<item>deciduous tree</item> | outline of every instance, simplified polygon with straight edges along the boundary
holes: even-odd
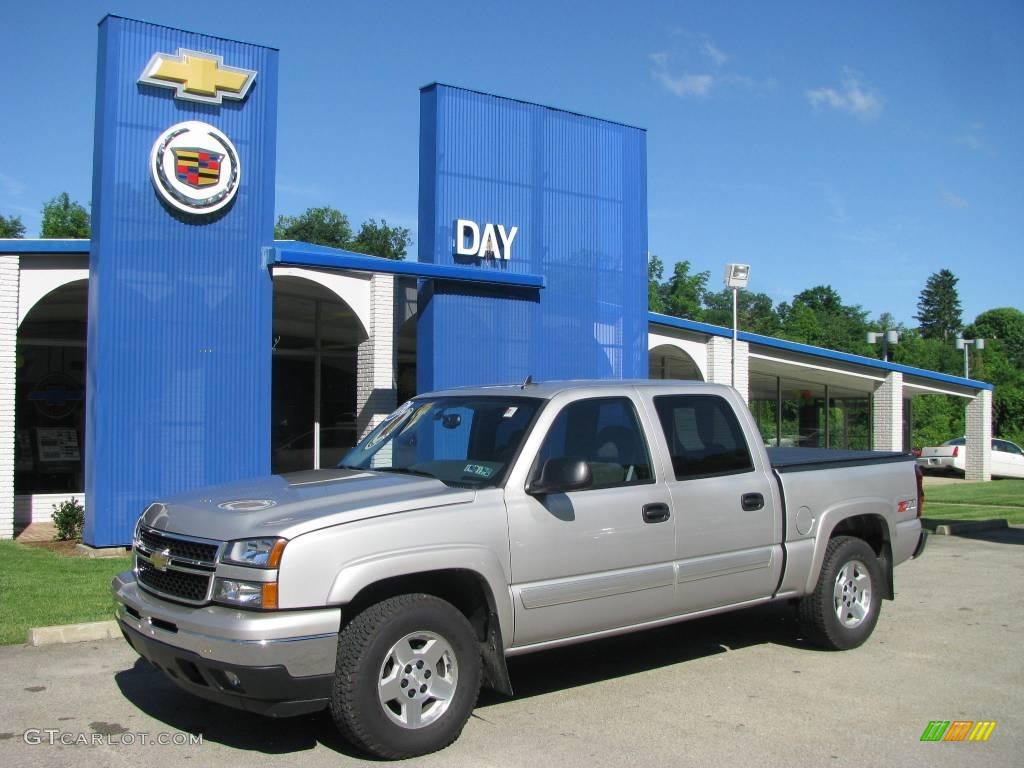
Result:
[[[68,193],[64,192],[44,204],[42,211],[41,238],[79,238],[88,239],[90,235],[90,215],[84,206],[70,199]]]
[[[6,217],[0,214],[0,238],[24,238],[25,227],[20,217],[14,216]]]

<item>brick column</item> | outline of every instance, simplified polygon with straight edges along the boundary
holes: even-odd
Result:
[[[966,479],[974,481],[991,481],[992,395],[992,390],[982,390],[967,404],[966,415]]]
[[[732,384],[732,338],[714,336],[709,338],[707,345],[707,358],[708,382],[727,384]],[[748,342],[738,341],[736,347],[736,381],[734,385],[745,401],[749,402],[749,346]]]
[[[875,391],[873,399],[873,451],[903,451],[903,409],[902,372],[890,372]]]
[[[369,337],[359,345],[357,356],[357,431],[360,439],[375,427],[385,416],[396,408],[395,363],[394,284],[393,275],[375,274],[371,282],[370,320]]]
[[[0,258],[0,539],[12,539],[14,534],[14,460],[15,426],[16,355],[19,295],[19,256],[15,254],[2,254]]]

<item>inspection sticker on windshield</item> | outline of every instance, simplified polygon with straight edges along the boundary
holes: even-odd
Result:
[[[515,414],[517,412],[518,408],[514,406],[509,406],[505,411],[502,418],[507,419],[512,418]]]
[[[486,466],[475,464],[468,464],[464,469],[463,474],[468,474],[480,477],[486,479],[491,477],[494,471],[492,468]]]

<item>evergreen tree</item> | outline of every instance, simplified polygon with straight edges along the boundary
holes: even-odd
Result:
[[[918,301],[918,313],[914,317],[919,321],[921,334],[925,338],[940,338],[946,341],[962,329],[962,310],[956,286],[958,279],[949,269],[943,269],[929,277]]]

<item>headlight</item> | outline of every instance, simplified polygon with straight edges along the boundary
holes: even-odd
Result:
[[[229,542],[221,559],[222,563],[265,569],[273,569],[278,568],[287,540],[278,538],[258,538]]]
[[[268,610],[277,609],[277,582],[252,582],[234,579],[216,578],[214,586],[213,599],[218,602],[235,606]]]

